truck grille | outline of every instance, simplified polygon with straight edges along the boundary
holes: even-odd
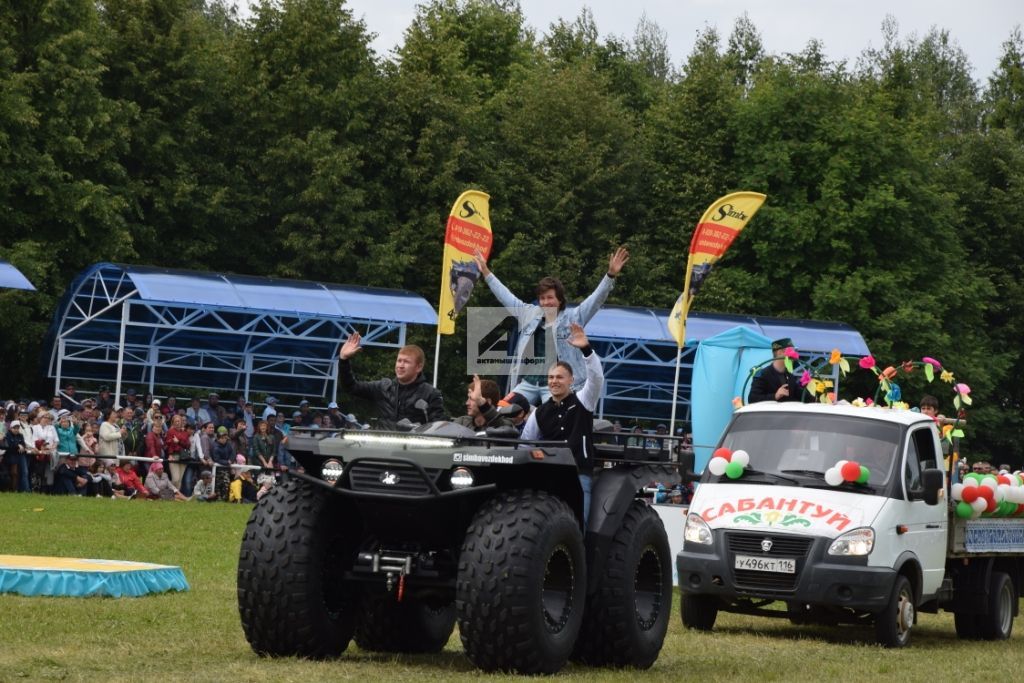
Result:
[[[392,495],[419,496],[428,495],[432,492],[431,483],[436,483],[441,470],[428,468],[422,471],[411,464],[399,463],[355,462],[350,465],[348,472],[349,486],[353,491],[394,494]],[[429,479],[424,477],[424,471]]]
[[[750,533],[726,533],[730,560],[737,554],[750,555],[761,557],[778,557],[797,558],[795,574],[756,571],[741,569],[733,569],[736,587],[741,589],[771,593],[782,593],[795,591],[804,562],[814,539],[796,536]],[[766,552],[762,549],[762,541],[767,539],[772,542],[770,550]]]

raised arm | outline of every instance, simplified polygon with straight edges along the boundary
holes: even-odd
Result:
[[[603,370],[600,359],[590,346],[589,341],[582,326],[575,322],[570,325],[571,332],[568,343],[582,351],[587,375],[584,385],[577,393],[577,398],[589,412],[593,412],[596,408],[602,392],[604,380]]]
[[[614,279],[618,276],[629,259],[629,251],[624,247],[619,247],[609,258],[608,270],[606,276],[602,278],[595,290],[577,307],[576,313],[581,324],[585,325],[605,303],[614,285]]]
[[[537,309],[538,307],[528,304],[517,297],[489,270],[481,252],[477,250],[473,257],[488,286],[501,305],[517,316],[521,323],[537,312],[531,309]]]

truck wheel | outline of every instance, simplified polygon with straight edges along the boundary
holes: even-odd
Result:
[[[875,626],[876,640],[885,647],[894,648],[904,647],[909,643],[910,635],[915,619],[914,591],[910,582],[905,576],[899,575],[896,579],[888,606],[876,615]]]
[[[961,639],[968,640],[975,640],[980,637],[978,623],[978,616],[976,613],[954,612],[954,623],[957,636]]]
[[[579,521],[565,502],[543,491],[512,491],[499,494],[481,506],[468,528],[461,550],[457,580],[456,607],[461,640],[469,659],[484,671],[514,671],[522,673],[555,673],[563,667],[572,651],[581,625],[585,596],[585,554]]]
[[[406,653],[435,653],[441,651],[447,643],[453,631],[455,622],[455,609],[452,603],[435,605],[419,600],[406,600],[400,603],[392,596],[368,598],[363,602],[363,608],[355,633],[355,642],[361,649],[371,651]]]
[[[690,629],[705,631],[712,630],[716,620],[719,609],[719,600],[714,596],[683,593],[681,597],[681,615],[683,625]]]
[[[253,650],[261,656],[296,656],[317,659],[336,657],[346,649],[352,637],[355,624],[354,614],[359,602],[355,589],[343,581],[342,574],[356,550],[355,539],[346,536],[345,530],[359,529],[349,514],[344,525],[337,522],[345,517],[338,497],[310,483],[292,478],[273,488],[255,507],[250,517],[242,540],[237,573],[237,596],[243,631]]]
[[[987,600],[987,610],[985,614],[977,615],[979,635],[986,640],[1005,640],[1009,638],[1012,632],[1014,607],[1017,603],[1017,596],[1013,583],[1008,574],[1001,572],[992,572],[990,582],[990,589]]]
[[[619,529],[613,538],[603,574],[598,579],[599,587],[588,599],[575,656],[588,665],[649,668],[657,658],[663,644],[671,611],[672,591],[671,556],[668,539],[662,522],[657,513],[642,501],[634,501],[628,510]]]

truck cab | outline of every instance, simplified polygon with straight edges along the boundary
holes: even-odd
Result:
[[[938,432],[932,419],[915,412],[845,405],[758,403],[738,409],[724,433],[719,446],[731,452],[747,451],[749,464],[736,479],[705,470],[686,519],[683,549],[676,558],[686,626],[710,630],[719,610],[768,616],[788,616],[793,622],[863,623],[866,618],[875,621],[877,640],[892,647],[906,644],[919,605],[937,605],[944,588],[950,522]],[[869,472],[861,481],[827,481],[826,473],[844,461],[857,463]],[[768,609],[773,602],[784,602],[787,610]]]

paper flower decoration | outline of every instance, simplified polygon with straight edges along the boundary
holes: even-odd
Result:
[[[842,359],[842,355],[839,349],[833,349],[830,356],[829,361],[830,365],[835,365],[839,363]]]
[[[923,357],[922,362],[932,366],[935,370],[942,371],[943,368],[940,362],[935,359],[931,357]]]
[[[824,474],[825,481],[831,486],[838,486],[844,483],[854,483],[865,484],[869,481],[870,475],[870,470],[866,467],[854,461],[841,460],[832,467],[828,469]]]
[[[785,348],[784,353],[785,357],[795,360],[799,360],[800,356],[799,355],[792,346]]]
[[[907,361],[903,362],[901,367],[904,372],[909,374],[913,371],[915,367],[913,361]]]
[[[812,382],[812,378],[811,374],[808,370],[804,370],[800,378],[799,382],[802,387],[805,387]]]
[[[889,366],[882,370],[879,374],[879,380],[885,379],[886,380],[891,380],[895,378],[897,374],[897,370],[893,366]]]
[[[876,364],[875,360],[872,356],[868,355],[861,358],[858,362],[859,366],[864,369],[870,369],[874,368]]]
[[[954,388],[957,393],[964,395],[968,395],[972,392],[969,386],[963,383],[957,383]]]
[[[943,370],[940,376],[941,380],[948,383],[953,383],[954,379],[955,379],[953,373],[947,370]]]

